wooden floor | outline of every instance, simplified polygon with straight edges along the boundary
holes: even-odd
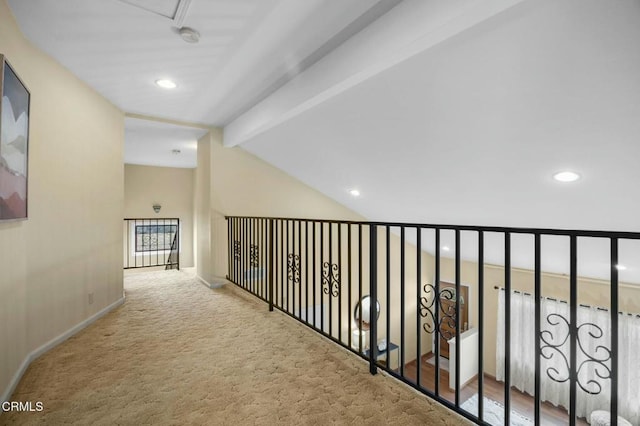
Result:
[[[512,388],[510,396],[511,409],[526,417],[533,420],[534,416],[534,398],[529,395]],[[542,402],[540,425],[568,425],[568,417],[567,410]],[[504,388],[502,383],[496,381],[493,377],[485,375],[483,392],[486,397],[502,404],[504,400]],[[435,367],[425,361],[433,356],[429,354],[424,356],[421,365],[421,387],[434,392],[435,376]],[[439,392],[441,396],[450,401],[455,403],[455,393],[449,387],[449,372],[441,368]],[[462,388],[460,392],[460,404],[477,393],[477,379],[474,380]],[[415,360],[405,365],[404,377],[415,383],[416,377],[416,365]],[[585,419],[579,418],[576,424],[587,426]]]

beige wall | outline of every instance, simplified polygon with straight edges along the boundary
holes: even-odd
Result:
[[[28,354],[114,302],[122,298],[122,246],[121,225],[123,214],[123,156],[124,118],[120,111],[54,61],[27,42],[20,32],[5,1],[0,0],[0,52],[6,56],[31,93],[29,153],[29,220],[0,224],[0,393],[5,393]],[[89,304],[89,294],[93,294],[93,303]]]
[[[195,246],[196,258],[197,275],[201,278],[208,282],[212,282],[211,265],[211,196],[211,145],[212,133],[207,133],[198,140],[198,148],[197,167],[195,171],[194,192],[194,196],[193,200],[194,208]]]
[[[210,283],[227,274],[228,250],[226,215],[353,220],[365,220],[361,216],[283,172],[240,148],[226,148],[222,146],[220,132],[214,130],[198,142],[198,168],[196,172],[196,224],[198,231],[198,275]],[[347,342],[352,324],[350,319],[358,299],[358,277],[357,262],[352,265],[352,304],[348,305],[346,288],[347,242],[346,229],[343,229],[342,239],[343,243],[343,301],[341,309],[334,300],[333,316],[334,334],[337,338],[338,315],[340,311],[343,317],[342,331],[343,341]],[[416,358],[416,314],[417,284],[415,272],[407,272],[405,283],[406,352],[405,363]],[[399,252],[401,243],[398,236],[391,233],[391,250],[399,254],[392,257],[392,291],[391,336],[388,340],[400,344],[400,310],[395,308],[400,304],[399,276],[400,272]],[[416,271],[416,246],[406,242],[406,271]],[[363,253],[363,294],[370,294],[368,253]],[[426,253],[422,253],[423,266],[421,275],[423,282],[433,275],[433,264]],[[386,323],[386,293],[380,290],[379,297],[382,308],[381,323]],[[317,270],[316,301],[320,303],[321,270]],[[431,351],[431,338],[424,338],[421,345],[423,354]],[[379,278],[386,275],[384,262],[379,262]],[[367,247],[369,236],[365,226],[362,244]],[[353,251],[357,246],[357,235],[354,229],[352,236]],[[379,229],[379,241],[384,241],[384,229]],[[337,254],[337,239],[334,235],[333,246]],[[380,330],[379,337],[384,338],[386,330]],[[329,237],[325,235],[325,247]]]
[[[198,234],[198,274],[209,283],[227,274],[227,227],[224,215],[301,217],[333,219],[362,219],[360,216],[333,200],[238,147],[228,148],[222,146],[222,132],[214,130],[198,142],[198,170],[196,174],[196,207]],[[209,232],[200,232],[208,226]],[[204,253],[210,248],[210,257]]]
[[[485,362],[484,371],[495,377],[496,367],[496,344],[498,301],[498,292],[493,286],[504,287],[504,270],[503,266],[486,265],[484,271],[484,358]],[[609,283],[604,281],[586,278],[579,278],[578,283],[578,303],[608,308],[609,304]],[[478,265],[474,262],[461,262],[461,283],[467,285],[471,288],[470,301],[470,326],[477,326],[478,286]],[[551,297],[565,301],[569,301],[569,278],[563,275],[544,273],[542,277],[542,294],[547,297]],[[640,312],[640,290],[637,286],[620,283],[619,292],[620,311],[631,312]],[[534,290],[534,271],[521,269],[512,269],[511,276],[511,284],[513,290],[525,291],[532,294]],[[442,259],[442,267],[441,276],[443,280],[451,281],[455,280],[453,259]]]
[[[156,167],[126,164],[125,169],[125,202],[124,213],[126,218],[179,218],[181,225],[181,242],[180,263],[181,267],[194,267],[194,232],[193,228],[194,212],[194,187],[195,169],[183,168]],[[154,213],[152,206],[156,203],[161,205],[161,213]]]

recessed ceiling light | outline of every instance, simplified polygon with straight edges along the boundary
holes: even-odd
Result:
[[[619,270],[626,270],[627,268],[627,267],[621,264],[617,264],[616,267]]]
[[[155,82],[159,87],[161,87],[167,89],[173,89],[177,87],[177,84],[171,80],[167,79],[160,79]]]
[[[577,173],[570,171],[560,171],[562,172],[555,173],[553,176],[554,180],[561,182],[573,182],[579,179],[580,179],[581,176]]]
[[[444,246],[441,248],[445,251],[450,251],[450,248],[448,246]]]
[[[350,194],[355,197],[359,197],[360,195],[360,191],[356,189],[352,189],[351,191],[350,189]]]

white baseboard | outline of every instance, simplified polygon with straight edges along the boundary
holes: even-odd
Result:
[[[220,288],[227,284],[227,280],[225,279],[220,278],[216,279],[213,283],[209,283],[209,282],[198,275],[196,275],[197,279],[204,285],[211,289],[215,289]]]
[[[125,301],[125,297],[123,293],[123,297],[61,334],[29,353],[24,360],[0,398],[0,403],[8,401],[30,364],[37,358],[43,354],[66,340],[113,310],[122,305]]]
[[[204,285],[209,288],[211,288],[211,284],[209,283],[204,279],[198,275],[196,275],[196,278]]]

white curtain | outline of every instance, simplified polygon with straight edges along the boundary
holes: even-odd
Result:
[[[580,344],[577,348],[578,381],[584,389],[578,386],[576,410],[579,417],[588,418],[593,410],[609,410],[611,380],[600,376],[609,377],[611,362],[608,351],[610,347],[610,313],[606,311],[580,306],[577,312]],[[568,407],[570,391],[568,376],[570,343],[568,324],[570,313],[569,304],[542,298],[541,313],[542,349],[541,368],[541,400]],[[511,296],[511,311],[510,326],[511,356],[510,369],[512,386],[531,395],[535,392],[534,380],[535,374],[535,302],[533,296],[513,292]],[[625,314],[618,317],[619,348],[618,357],[618,413],[636,426],[640,426],[640,317]],[[499,291],[496,358],[497,365],[496,378],[504,382],[505,353],[505,291]]]

